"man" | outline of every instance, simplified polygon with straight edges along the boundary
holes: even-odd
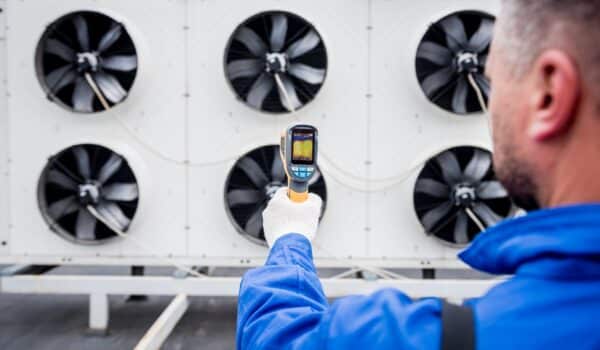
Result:
[[[591,204],[600,200],[600,0],[504,0],[487,68],[492,87],[490,106],[498,177],[521,205],[531,208],[538,205],[544,208],[525,217],[505,222],[480,235],[461,257],[469,266],[488,273],[515,276],[467,305],[474,315],[473,324],[477,349],[600,349],[598,321],[600,310],[600,205]],[[313,266],[310,242],[316,231],[321,200],[313,196],[306,204],[293,204],[279,191],[264,214],[265,230],[271,250],[266,266],[249,272],[244,277],[240,291],[237,344],[239,349],[441,349],[443,302],[437,299],[413,301],[399,291],[385,290],[370,296],[352,296],[328,305]]]

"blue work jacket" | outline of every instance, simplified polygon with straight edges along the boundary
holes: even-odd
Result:
[[[525,217],[506,221],[480,235],[469,248],[460,254],[460,258],[474,268],[492,274],[515,276],[498,285],[480,298],[469,301],[474,311],[477,349],[600,349],[600,205],[582,205],[534,212]],[[279,239],[272,248],[265,266],[246,272],[240,287],[237,329],[237,350],[316,349],[323,350],[361,349],[398,350],[407,349],[440,350],[441,325],[440,321],[441,301],[435,298],[414,301],[398,290],[386,289],[369,296],[352,296],[340,299],[329,305],[316,273],[309,241],[299,235],[291,234]]]

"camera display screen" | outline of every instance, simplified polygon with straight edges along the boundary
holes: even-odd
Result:
[[[314,134],[306,131],[300,132],[292,132],[292,162],[298,164],[304,164],[309,165],[313,164],[314,160]]]

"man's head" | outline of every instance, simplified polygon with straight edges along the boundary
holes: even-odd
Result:
[[[498,176],[520,205],[530,208],[539,203],[542,207],[591,200],[600,200],[600,192],[595,194],[597,198],[587,198],[574,195],[581,189],[573,188],[573,193],[568,193],[564,187],[586,179],[587,174],[582,174],[587,161],[588,170],[600,177],[600,158],[587,158],[600,155],[600,0],[503,0],[503,9],[496,23],[495,35],[487,67],[487,73],[492,85],[490,103],[495,149],[495,163]]]

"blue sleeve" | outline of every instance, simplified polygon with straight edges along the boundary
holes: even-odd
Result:
[[[280,238],[272,248],[265,266],[247,272],[242,280],[239,297],[237,329],[237,350],[316,349],[320,350],[363,349],[398,350],[407,349],[438,350],[440,346],[440,326],[441,304],[438,299],[426,299],[414,302],[397,290],[384,290],[369,296],[354,296],[341,299],[329,306],[316,272],[313,262],[310,242],[300,235],[292,234]]]

